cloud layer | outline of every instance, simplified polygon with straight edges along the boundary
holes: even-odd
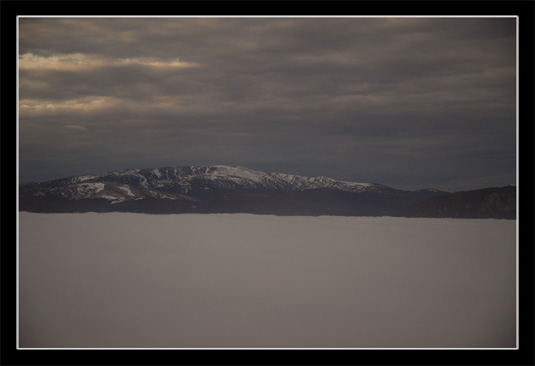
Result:
[[[345,180],[379,182],[398,188],[413,189],[431,187],[455,190],[513,183],[515,178],[516,59],[515,18],[21,18],[19,27],[20,181],[53,179],[68,175],[157,166],[226,164],[305,175],[326,175]]]

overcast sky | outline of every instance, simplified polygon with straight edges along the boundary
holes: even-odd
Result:
[[[309,176],[323,175],[342,180],[380,183],[399,189],[435,188],[453,191],[511,184],[516,182],[516,18],[346,18],[19,18],[19,181],[42,181],[80,174],[99,173],[130,168],[221,164]]]

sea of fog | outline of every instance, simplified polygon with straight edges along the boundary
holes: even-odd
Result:
[[[286,217],[244,214],[182,215],[152,215],[121,213],[44,214],[20,212],[19,220],[19,347],[24,348],[437,348],[516,348],[516,224],[514,220],[418,219],[383,217]]]

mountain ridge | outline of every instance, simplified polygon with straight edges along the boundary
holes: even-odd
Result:
[[[257,171],[240,166],[214,165],[210,166],[182,166],[123,170],[98,174],[72,176],[45,182],[21,184],[19,188],[19,209],[24,211],[43,212],[115,212],[168,213],[219,213],[240,212],[262,214],[293,215],[393,216],[410,216],[424,214],[434,218],[433,213],[412,208],[429,199],[452,194],[447,192],[431,189],[412,191],[399,190],[377,183],[361,183],[338,180],[324,176],[310,177],[281,173]]]

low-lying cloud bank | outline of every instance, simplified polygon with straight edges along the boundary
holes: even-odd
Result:
[[[20,346],[24,348],[110,348],[121,347],[144,348],[337,348],[515,348],[516,337],[515,274],[515,221],[505,220],[416,219],[348,217],[283,217],[240,214],[203,215],[79,214],[35,214],[22,212],[20,218]]]

